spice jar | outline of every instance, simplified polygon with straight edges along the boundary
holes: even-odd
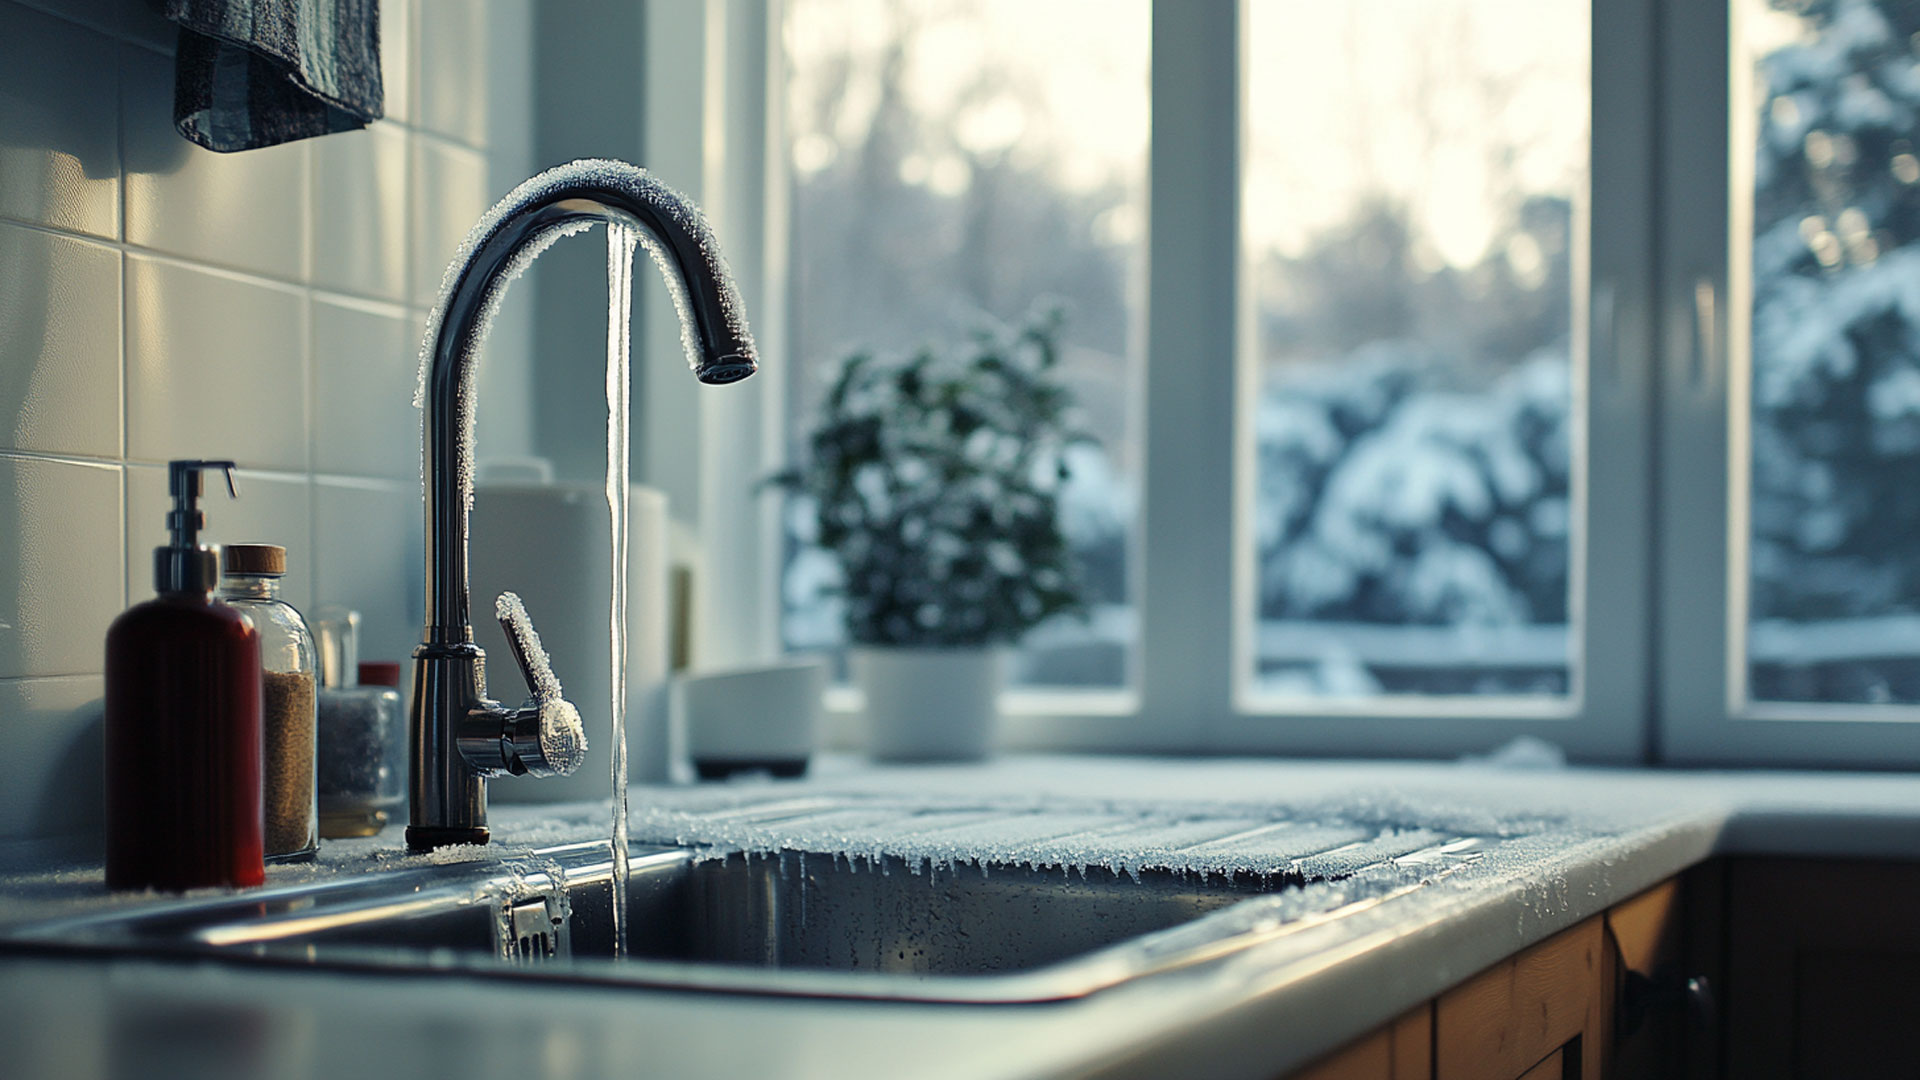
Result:
[[[278,597],[279,584],[286,571],[286,548],[269,544],[226,544],[222,549],[224,575],[218,593],[221,600],[247,614],[259,632],[262,675],[263,790],[266,862],[302,862],[312,859],[318,845],[318,815],[316,795],[316,651],[314,639],[299,611]]]
[[[340,609],[322,609],[315,623],[320,648],[322,685],[318,697],[318,790],[321,836],[330,839],[370,836],[379,832],[398,813],[405,794],[402,784],[404,774],[406,719],[398,691],[400,668],[397,663],[359,662],[357,646],[358,614]]]

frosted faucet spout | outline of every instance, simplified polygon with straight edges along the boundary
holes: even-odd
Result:
[[[515,748],[528,745],[527,718],[488,699],[483,652],[472,641],[467,554],[474,469],[475,359],[507,285],[554,239],[601,223],[631,227],[658,264],[680,315],[689,364],[701,382],[724,385],[756,371],[756,353],[736,288],[705,218],[695,205],[636,166],[609,160],[581,160],[549,170],[521,184],[479,221],[446,274],[423,344],[420,404],[425,410],[424,440],[427,618],[423,644],[416,650],[410,733],[410,847],[418,850],[459,843],[486,843],[486,776],[542,771],[542,763],[522,761]]]

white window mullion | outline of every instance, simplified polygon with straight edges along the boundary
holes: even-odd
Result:
[[[1728,258],[1729,66],[1727,0],[1694,0],[1667,5],[1663,13],[1662,212],[1665,226],[1659,254],[1662,332],[1659,446],[1659,570],[1660,751],[1670,761],[1701,761],[1730,715],[1729,679],[1733,664],[1729,613],[1730,409],[1724,363]]]
[[[1578,685],[1583,723],[1593,730],[1595,756],[1618,761],[1643,760],[1649,739],[1650,669],[1652,664],[1653,460],[1657,293],[1654,257],[1657,58],[1655,0],[1614,0],[1593,5],[1591,175],[1585,236],[1587,246],[1584,325],[1576,311],[1576,333],[1586,341],[1583,370],[1577,367],[1575,406],[1584,410],[1586,463],[1576,487],[1578,534],[1573,606],[1575,647],[1582,660]]]
[[[1232,721],[1234,581],[1233,534],[1236,383],[1236,293],[1238,238],[1239,85],[1237,0],[1161,0],[1153,9],[1151,149],[1150,153],[1143,573],[1141,585],[1141,709],[1127,741],[1140,748],[1198,750]]]
[[[696,654],[705,667],[722,667],[767,660],[779,654],[779,497],[759,485],[778,465],[784,450],[780,421],[790,358],[785,347],[784,147],[778,86],[780,4],[766,0],[708,0],[704,49],[703,204],[720,235],[755,334],[762,367],[753,379],[725,388],[698,388],[699,423],[705,436],[700,477],[700,531],[710,562],[697,586]]]

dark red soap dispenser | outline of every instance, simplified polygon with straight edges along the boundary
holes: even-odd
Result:
[[[133,606],[114,621],[107,634],[105,707],[107,844],[106,879],[109,889],[183,890],[211,886],[254,886],[264,882],[263,847],[261,662],[257,632],[243,613],[212,598],[219,577],[218,547],[197,543],[205,519],[198,505],[205,470],[222,469],[234,497],[233,462],[186,460],[169,463],[170,544],[155,549],[155,599]]]

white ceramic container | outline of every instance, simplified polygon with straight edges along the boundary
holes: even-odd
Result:
[[[905,648],[858,646],[851,651],[854,679],[865,694],[868,753],[877,761],[978,761],[992,755],[998,719],[998,698],[1004,677],[1005,651],[997,647],[957,648]]]
[[[691,760],[702,779],[715,779],[740,771],[765,770],[782,777],[803,775],[818,739],[827,673],[823,662],[816,659],[801,659],[680,677],[678,681],[679,710]]]
[[[609,510],[601,483],[555,481],[542,477],[494,479],[484,474],[474,494],[470,559],[475,639],[486,652],[489,694],[510,705],[518,705],[528,692],[493,615],[495,595],[508,589],[522,596],[565,691],[586,724],[589,753],[578,772],[566,778],[501,777],[489,782],[490,796],[499,802],[549,802],[608,798],[611,791],[611,664],[608,627],[610,583]],[[631,489],[629,519],[627,651],[628,656],[627,737],[631,782],[669,780],[677,752],[669,725],[667,635],[667,503],[663,492],[636,486]]]

